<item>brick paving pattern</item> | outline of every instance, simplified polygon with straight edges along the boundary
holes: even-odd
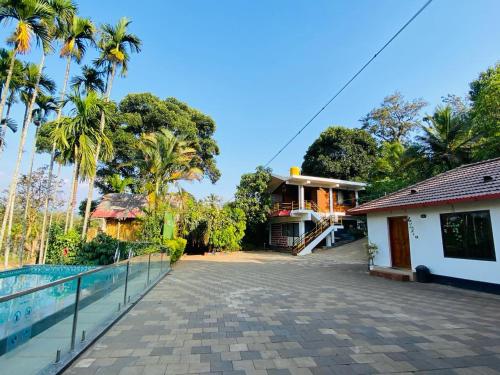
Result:
[[[336,261],[335,249],[303,258],[274,253],[242,253],[229,255],[187,257],[131,311],[67,370],[65,374],[80,375],[101,374],[108,375],[219,374],[223,375],[266,374],[272,375],[406,373],[447,374],[500,374],[500,296],[463,290],[440,285],[396,282],[368,276],[364,264],[346,264],[349,260]]]

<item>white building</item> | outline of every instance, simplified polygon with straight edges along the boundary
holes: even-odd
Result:
[[[366,183],[328,178],[301,175],[299,167],[291,167],[289,176],[281,176],[273,174],[267,190],[271,195],[273,204],[268,223],[269,227],[269,244],[274,247],[286,248],[296,255],[307,255],[316,247],[323,243],[327,246],[332,245],[335,240],[335,231],[350,226],[356,227],[358,218],[346,215],[347,210],[356,206],[358,198],[358,192],[366,187]]]
[[[377,245],[379,250],[374,260],[374,265],[380,267],[413,270],[421,264],[428,267],[436,280],[455,282],[471,281],[500,284],[500,255],[496,249],[500,244],[500,158],[462,166],[406,188],[349,210],[350,214],[366,214],[369,241]]]

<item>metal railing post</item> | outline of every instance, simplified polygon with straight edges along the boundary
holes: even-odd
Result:
[[[81,277],[78,277],[77,282],[77,286],[75,296],[75,303],[73,319],[72,330],[71,343],[70,348],[72,352],[75,348],[76,334],[78,319],[78,315],[80,298],[81,284]]]
[[[125,286],[124,291],[124,297],[123,301],[124,301],[123,305],[126,306],[127,300],[127,296],[128,280],[129,274],[130,262],[128,259],[126,267]]]
[[[151,254],[149,254],[148,260],[148,264],[147,277],[146,284],[149,284],[150,280],[150,270],[151,258]]]

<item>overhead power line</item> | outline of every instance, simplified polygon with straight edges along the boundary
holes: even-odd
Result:
[[[329,100],[328,102],[317,111],[299,130],[296,134],[291,137],[265,165],[265,167],[269,166],[271,162],[273,162],[301,133],[305,129],[313,122],[315,118],[325,110],[347,87],[370,65],[384,49],[390,45],[394,39],[396,39],[400,33],[418,17],[430,4],[434,0],[428,0],[396,33],[360,68]]]

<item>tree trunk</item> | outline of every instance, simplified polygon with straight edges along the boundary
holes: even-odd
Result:
[[[53,176],[53,172],[55,160],[56,145],[57,144],[53,143],[51,153],[51,157],[49,165],[49,172],[47,185],[47,189],[48,193],[45,201],[44,208],[44,213],[42,223],[40,246],[39,255],[39,263],[43,264],[42,262],[45,258],[44,250],[47,227],[47,223],[50,209],[49,204],[51,198],[50,193],[52,185]],[[65,76],[61,92],[60,98],[60,102],[58,108],[57,114],[56,121],[60,121],[62,114],[62,103],[65,97],[67,85],[69,77],[71,62],[71,58],[69,55],[67,58]]]
[[[7,229],[11,227],[11,211],[13,210],[15,197],[15,191],[13,191],[17,186],[17,175],[18,173],[23,150],[22,143],[22,139],[19,145],[17,158],[16,165],[9,189],[1,228],[0,229],[0,252],[3,246],[3,241],[5,237],[7,239],[6,243],[7,245],[5,251],[4,266],[6,270],[8,266],[8,260],[10,251],[9,244],[10,237],[9,239],[10,230]],[[28,114],[28,107],[29,106],[25,107],[25,111],[23,119],[23,124],[25,124]],[[23,129],[22,134],[26,133],[23,125]]]
[[[28,235],[29,231],[28,218],[29,212],[31,208],[31,200],[32,188],[31,190],[33,168],[36,151],[36,145],[39,127],[37,126],[35,131],[35,135],[33,144],[31,152],[31,157],[28,178],[27,185],[26,200],[23,219],[23,224],[22,235],[19,248],[20,266],[22,266],[23,256],[26,239]]]
[[[89,187],[84,218],[81,239],[85,240],[86,235],[90,216],[91,205],[93,197],[93,191],[99,157],[100,152],[101,142],[99,141],[97,145],[95,156],[96,166],[95,170],[94,175],[89,177]],[[115,61],[112,66],[111,74],[108,78],[106,95],[105,96],[105,101],[109,101],[110,96],[115,75],[117,65]],[[101,133],[103,133],[105,128],[105,117],[104,113],[101,113],[100,128]]]
[[[10,63],[9,69],[3,89],[0,101],[0,119],[4,118],[3,117],[3,110],[5,106],[10,87],[10,85],[12,77],[16,59],[17,51],[17,47],[13,49],[12,58],[12,59]]]
[[[20,142],[18,149],[16,164],[9,191],[9,195],[8,202],[11,202],[12,207],[11,208],[13,211],[13,206],[15,201],[18,177],[28,129],[32,119],[32,112],[35,104],[39,89],[39,85],[45,62],[46,53],[43,50],[41,60],[39,65],[39,69],[34,89],[27,109],[27,113],[23,123]],[[7,230],[7,246],[5,250],[5,268],[7,268],[8,262],[8,258],[10,250],[11,230]],[[0,251],[2,246],[2,240],[4,235],[4,228],[2,223],[2,230],[0,234]],[[9,228],[12,228],[12,219],[10,220]],[[0,119],[1,117],[1,107],[0,109]],[[10,216],[12,218],[12,213]]]
[[[65,226],[64,233],[67,233],[68,229],[69,229],[70,217],[72,213],[74,196],[75,188],[75,181],[77,181],[78,177],[78,170],[79,166],[77,160],[78,160],[77,153],[77,149],[75,146],[74,153],[74,165],[71,183],[71,187],[66,214],[65,222]]]
[[[0,157],[5,147],[5,139],[7,131],[7,120],[9,119],[10,113],[13,103],[13,98],[14,94],[15,94],[13,90],[11,90],[10,98],[11,98],[7,104],[7,110],[6,115],[4,118],[5,122],[2,126],[0,130]]]
[[[70,230],[73,229],[74,219],[74,210],[75,210],[78,186],[78,182],[79,172],[78,170],[80,165],[78,158],[78,151],[76,148],[75,153],[75,173],[72,190],[71,197],[70,206],[69,227]]]

